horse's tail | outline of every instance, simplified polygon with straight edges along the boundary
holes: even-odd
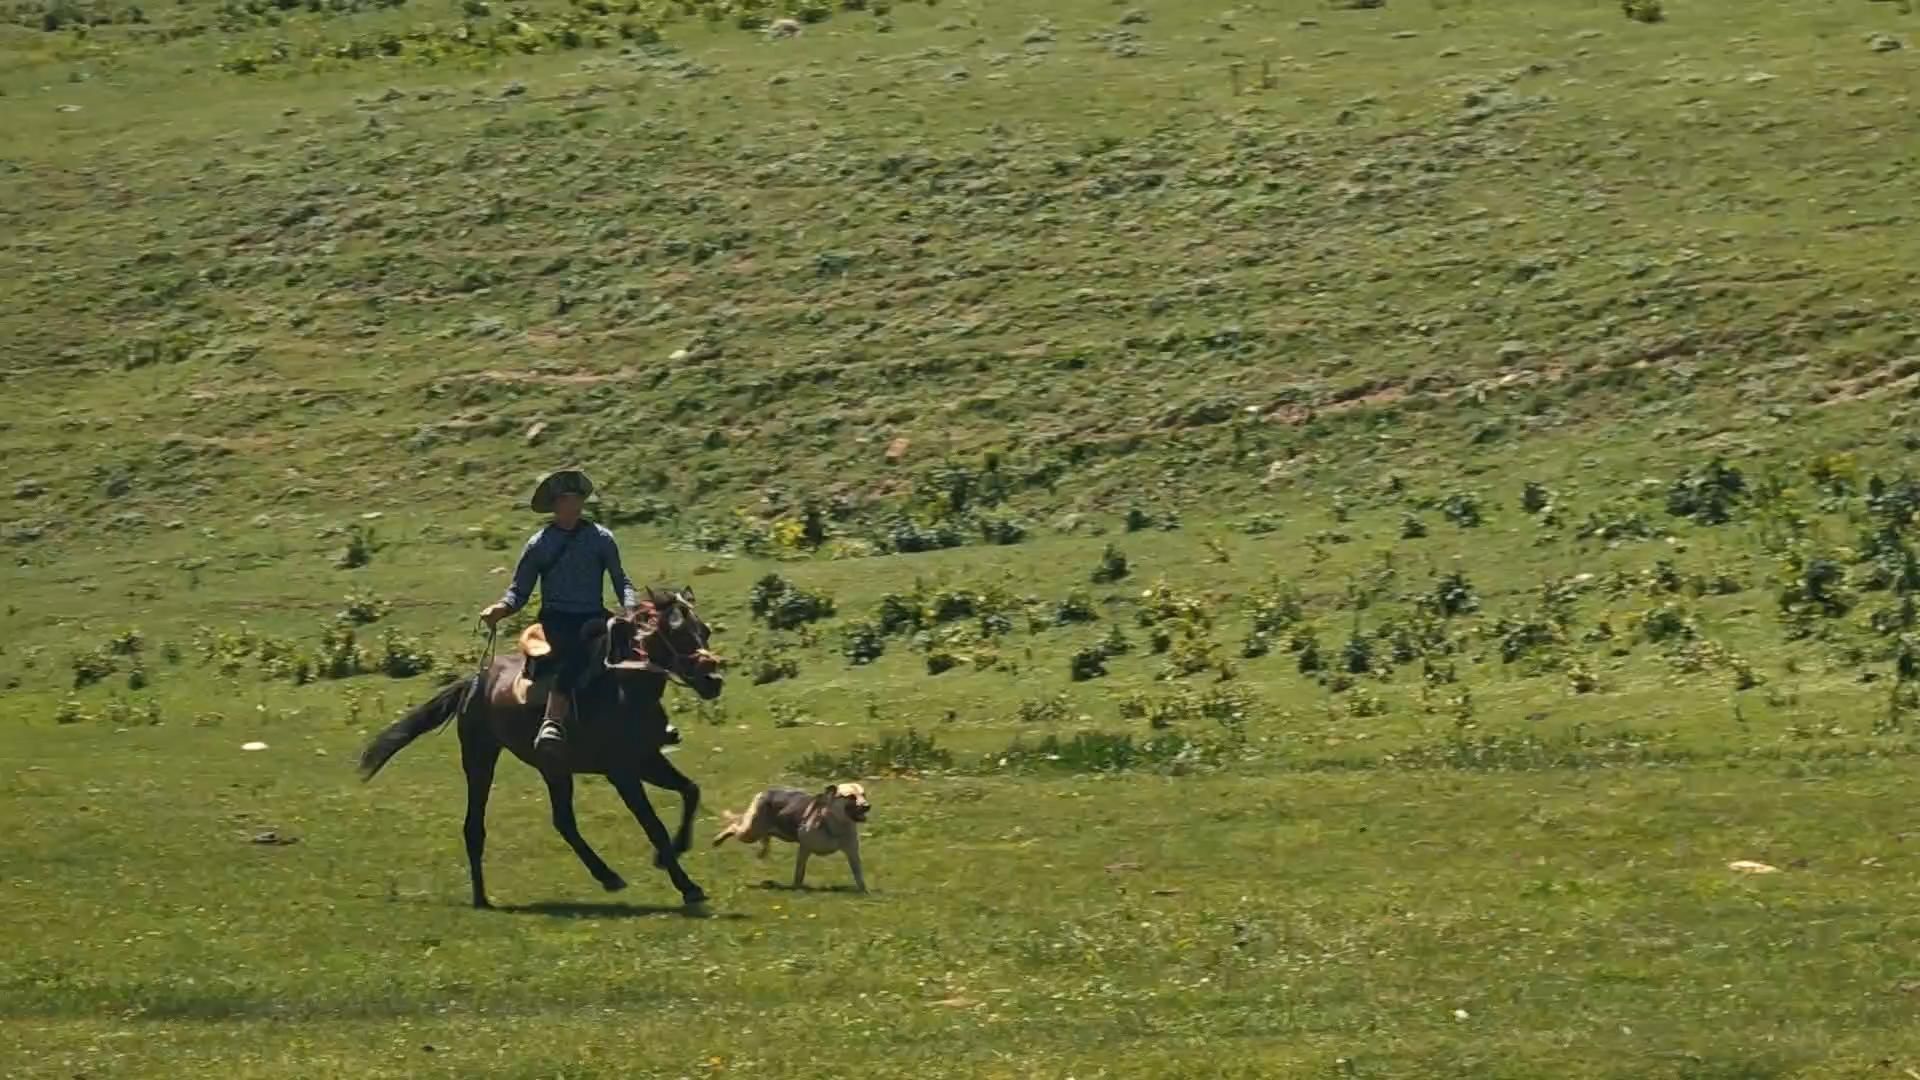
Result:
[[[469,678],[450,683],[426,703],[414,709],[379,734],[364,750],[359,762],[359,768],[363,781],[371,779],[395,754],[418,738],[443,726],[461,713],[472,695],[479,695],[483,691],[484,674],[477,674]]]

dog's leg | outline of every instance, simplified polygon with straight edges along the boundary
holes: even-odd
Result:
[[[804,877],[809,857],[809,853],[804,845],[799,845],[794,874],[793,887],[797,891],[804,887]]]
[[[856,888],[859,893],[864,894],[868,891],[864,881],[860,858],[858,834],[854,832],[849,835],[844,845],[843,850],[849,864]]]

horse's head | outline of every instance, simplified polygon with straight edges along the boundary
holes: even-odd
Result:
[[[666,589],[650,587],[639,611],[634,616],[617,615],[608,623],[606,664],[611,669],[660,671],[680,680],[704,700],[713,700],[721,694],[724,679],[719,658],[707,649],[712,629],[696,614],[692,588]]]

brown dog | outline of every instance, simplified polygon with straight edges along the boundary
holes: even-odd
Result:
[[[815,794],[792,788],[769,788],[756,795],[744,813],[739,815],[722,812],[727,823],[712,843],[716,847],[737,836],[742,843],[760,843],[760,857],[766,858],[773,837],[798,845],[793,885],[796,890],[803,886],[808,857],[840,851],[846,855],[858,892],[866,893],[858,847],[858,825],[866,819],[871,806],[862,786],[854,782],[829,785],[823,793]]]

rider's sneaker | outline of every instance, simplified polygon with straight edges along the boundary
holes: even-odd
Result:
[[[537,752],[556,753],[564,749],[565,740],[563,731],[559,724],[552,720],[543,720],[533,744]]]

